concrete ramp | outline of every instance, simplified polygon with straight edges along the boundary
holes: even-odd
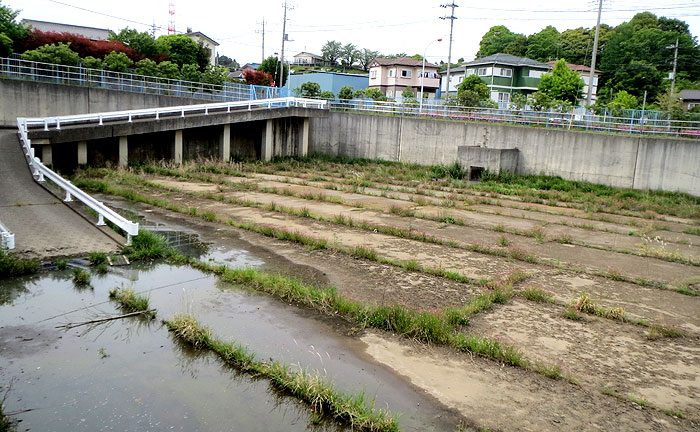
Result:
[[[116,252],[119,248],[118,242],[75,211],[35,181],[31,176],[18,139],[16,129],[0,129],[0,221],[15,234],[15,252],[28,257],[43,259],[60,256],[84,255],[91,251]]]

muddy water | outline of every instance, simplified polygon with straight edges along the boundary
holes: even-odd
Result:
[[[226,368],[212,355],[193,352],[173,341],[160,322],[134,318],[112,321],[106,324],[63,330],[55,327],[70,322],[80,322],[119,312],[108,299],[108,290],[116,286],[132,287],[138,292],[147,292],[160,320],[185,311],[212,328],[215,335],[226,340],[234,339],[256,353],[258,361],[272,358],[329,376],[338,389],[346,393],[365,392],[367,399],[375,399],[376,405],[400,414],[401,430],[453,430],[457,419],[432,400],[367,356],[363,342],[343,335],[346,330],[309,312],[219,281],[214,277],[189,268],[159,265],[116,267],[106,276],[92,278],[93,289],[77,290],[70,279],[70,271],[45,273],[39,276],[0,282],[0,386],[6,388],[12,383],[4,409],[20,422],[19,430],[43,431],[155,430],[210,431],[237,430],[255,431],[336,430],[334,425],[313,425],[305,407],[290,398],[281,397],[271,390],[266,380],[252,380]],[[215,244],[207,250],[193,242],[184,245],[206,259],[238,266],[274,267],[275,263],[243,249],[232,249],[225,243]]]

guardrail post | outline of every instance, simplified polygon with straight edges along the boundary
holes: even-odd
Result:
[[[65,197],[64,202],[73,202],[72,197],[69,191],[67,190],[66,189],[66,193]]]
[[[97,226],[104,226],[107,224],[104,222],[104,218],[102,214],[99,214],[98,219]],[[99,203],[102,204],[104,203]]]

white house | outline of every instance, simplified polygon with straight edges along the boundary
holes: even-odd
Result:
[[[207,36],[200,32],[190,32],[185,34],[196,42],[202,42],[210,51],[210,64],[215,66],[217,55],[217,48],[220,44],[215,41]]]

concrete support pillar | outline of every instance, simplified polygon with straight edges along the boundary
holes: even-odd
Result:
[[[87,164],[87,142],[85,141],[80,141],[79,143],[78,141],[77,153],[78,165],[83,165]]]
[[[42,145],[41,150],[42,148],[42,156],[41,160],[44,165],[49,166],[52,164],[52,147],[51,143],[46,145]]]
[[[298,156],[303,157],[307,156],[308,152],[309,142],[309,130],[310,118],[303,118],[302,139],[300,145],[298,149]]]
[[[261,151],[261,160],[265,161],[269,161],[272,159],[273,149],[273,127],[274,123],[271,119],[266,121],[266,125],[263,134],[262,146]]]
[[[119,150],[118,152],[119,160],[118,164],[120,168],[126,168],[128,165],[128,136],[119,136]]]
[[[175,137],[173,145],[172,157],[175,164],[182,164],[183,146],[183,130],[175,130]]]
[[[221,151],[221,157],[222,161],[227,162],[230,160],[231,154],[231,137],[230,124],[225,124],[223,128],[220,147]]]

